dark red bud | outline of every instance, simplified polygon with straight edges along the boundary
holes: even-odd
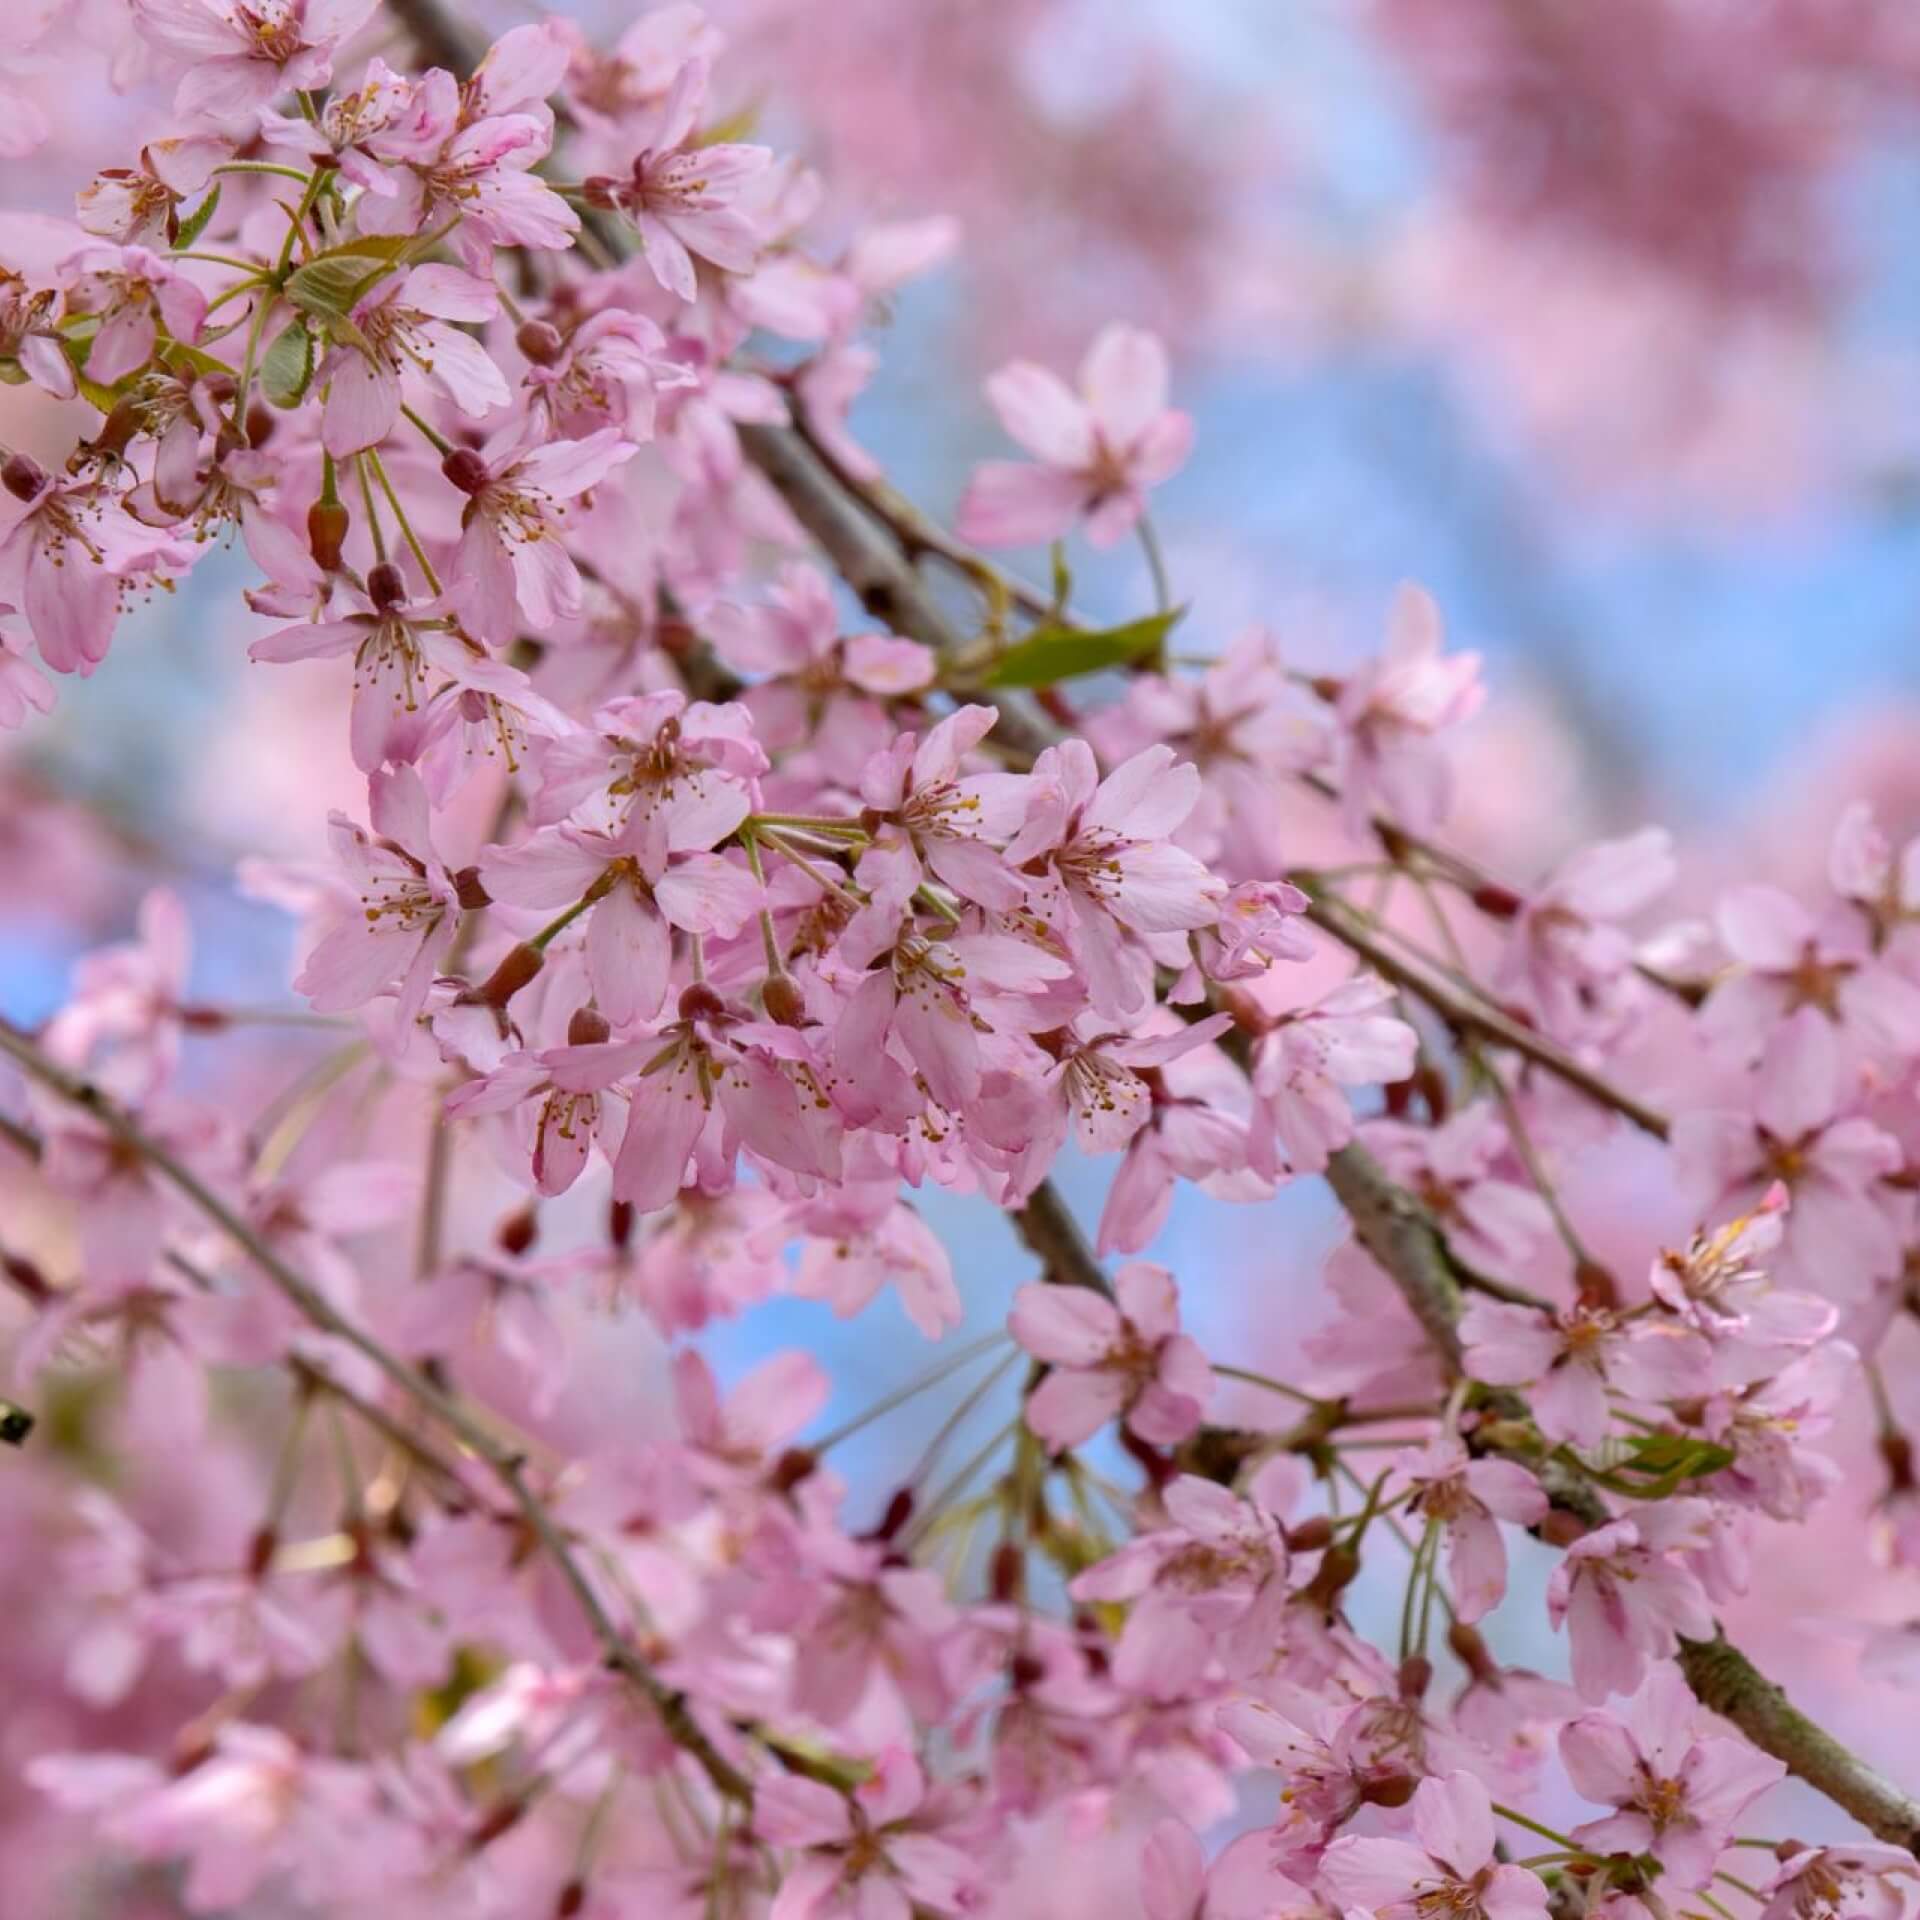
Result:
[[[454,872],[453,879],[457,901],[463,910],[478,910],[491,904],[491,897],[484,885],[477,867],[467,867]]]
[[[405,576],[398,564],[390,560],[380,560],[370,569],[367,576],[367,589],[369,598],[378,613],[388,613],[405,604],[409,596]]]
[[[1585,1536],[1589,1530],[1588,1524],[1577,1515],[1563,1508],[1555,1507],[1548,1512],[1538,1529],[1539,1537],[1551,1545],[1564,1549]]]
[[[538,1230],[538,1216],[534,1206],[529,1204],[506,1216],[495,1231],[496,1242],[503,1251],[512,1256],[517,1257],[527,1252],[536,1241]]]
[[[584,1005],[575,1009],[570,1017],[567,1033],[567,1045],[572,1046],[604,1045],[610,1038],[611,1028],[607,1018],[596,1008]]]
[[[343,502],[322,499],[315,501],[309,509],[307,519],[310,552],[315,562],[324,572],[335,572],[341,567],[344,545],[351,525],[351,515]]]
[[[1024,1593],[1026,1564],[1024,1555],[1019,1546],[1009,1540],[1000,1543],[993,1554],[990,1571],[990,1588],[995,1601],[1004,1604],[1018,1602]]]
[[[1360,1570],[1360,1559],[1350,1548],[1337,1545],[1328,1548],[1313,1579],[1305,1591],[1323,1609],[1330,1610],[1340,1594],[1357,1576]]]
[[[1423,1698],[1433,1678],[1433,1663],[1423,1654],[1413,1654],[1402,1662],[1398,1674],[1398,1692],[1404,1701],[1416,1702]]]
[[[519,1800],[508,1800],[493,1809],[474,1829],[468,1841],[469,1851],[479,1852],[506,1833],[518,1823],[526,1811],[526,1802]]]
[[[1525,904],[1523,898],[1511,889],[1494,882],[1484,882],[1472,890],[1471,897],[1474,905],[1491,918],[1510,919],[1517,916]]]
[[[1417,1782],[1411,1774],[1395,1769],[1385,1768],[1365,1774],[1360,1783],[1361,1798],[1366,1803],[1389,1808],[1404,1807],[1412,1798]]]
[[[630,1243],[635,1220],[634,1208],[629,1201],[615,1200],[609,1204],[608,1223],[608,1235],[610,1244],[616,1249],[623,1249]]]
[[[703,982],[694,982],[682,991],[678,1003],[678,1018],[684,1021],[699,1019],[709,1020],[726,1014],[726,1005],[720,995]]]
[[[788,1492],[810,1478],[817,1466],[816,1457],[809,1450],[796,1448],[785,1451],[774,1466],[770,1477],[773,1490],[782,1493]]]
[[[469,448],[456,448],[442,459],[442,472],[451,484],[466,494],[476,495],[486,487],[491,476],[487,464],[477,452]]]
[[[250,449],[259,450],[273,437],[277,424],[272,408],[256,402],[248,411],[245,423],[246,440]]]
[[[881,1542],[890,1542],[908,1522],[914,1510],[914,1495],[911,1488],[903,1487],[895,1492],[871,1537]]]
[[[1040,1683],[1047,1676],[1044,1664],[1030,1653],[1021,1652],[1016,1654],[1008,1666],[1009,1679],[1015,1691],[1027,1691]]]
[[[555,1910],[556,1920],[571,1920],[584,1909],[587,1890],[585,1880],[575,1878],[564,1885],[556,1901]]]
[[[544,319],[531,319],[521,325],[516,334],[516,344],[527,360],[535,365],[552,366],[562,357],[565,343],[559,329]]]
[[[1304,1553],[1321,1550],[1331,1544],[1334,1537],[1333,1524],[1329,1516],[1323,1514],[1312,1517],[1286,1532],[1287,1545],[1291,1550]]]
[[[1448,1646],[1476,1680],[1485,1681],[1497,1674],[1498,1668],[1488,1650],[1483,1636],[1471,1625],[1456,1621],[1448,1629]]]
[[[277,1548],[278,1538],[276,1530],[270,1526],[264,1526],[255,1531],[250,1543],[248,1561],[248,1574],[251,1579],[259,1580],[267,1573]]]
[[[776,1023],[790,1027],[799,1027],[806,1022],[805,996],[799,985],[790,975],[778,974],[767,978],[762,991],[763,1005],[768,1018]]]
[[[12,452],[0,466],[0,485],[20,501],[33,501],[47,484],[47,475],[44,469],[28,455]]]
[[[544,966],[544,957],[540,950],[523,942],[510,950],[483,985],[464,998],[471,1002],[476,1001],[497,1009],[503,1009],[513,997],[536,978]]]
[[[1880,1435],[1879,1448],[1887,1468],[1892,1489],[1898,1491],[1909,1491],[1915,1483],[1912,1443],[1904,1433],[1890,1429]]]

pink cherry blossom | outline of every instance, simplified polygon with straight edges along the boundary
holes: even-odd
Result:
[[[697,143],[694,137],[707,86],[706,62],[693,58],[681,68],[653,126],[649,145],[635,156],[628,179],[592,182],[601,203],[619,208],[634,224],[645,260],[661,287],[687,302],[696,299],[695,256],[733,274],[752,268],[763,236],[751,210],[749,191],[774,158],[768,148],[725,142]]]
[[[175,95],[175,110],[184,116],[202,116],[224,122],[239,122],[286,90],[322,87],[330,77],[333,51],[360,28],[374,10],[374,0],[176,0],[133,0],[133,20],[141,35],[170,60],[188,63]]]
[[[388,990],[397,989],[396,1020],[404,1026],[424,1004],[435,968],[454,940],[458,916],[457,886],[434,849],[426,793],[410,767],[375,773],[369,781],[371,833],[336,813],[330,820],[330,839],[352,896],[308,958],[296,984],[319,1012],[349,1010]]]
[[[1566,1624],[1571,1643],[1574,1684],[1584,1699],[1595,1703],[1638,1688],[1650,1660],[1671,1659],[1680,1637],[1710,1639],[1715,1625],[1698,1577],[1676,1554],[1705,1545],[1706,1503],[1689,1497],[1639,1511],[1633,1520],[1614,1521],[1575,1541],[1552,1576],[1547,1597],[1549,1617],[1556,1626]]]
[[[1424,589],[1408,584],[1398,590],[1389,617],[1387,646],[1377,662],[1342,682],[1336,702],[1335,768],[1347,822],[1357,829],[1376,807],[1416,832],[1436,825],[1447,810],[1451,777],[1440,735],[1472,716],[1484,698],[1476,652],[1443,656],[1443,631],[1438,606]]]
[[[1664,1662],[1653,1667],[1627,1707],[1624,1720],[1609,1712],[1583,1714],[1560,1731],[1560,1750],[1574,1786],[1587,1799],[1616,1806],[1618,1812],[1575,1829],[1573,1838],[1596,1854],[1652,1855],[1679,1890],[1706,1887],[1742,1813],[1765,1791],[1785,1776],[1784,1766],[1737,1739],[1698,1736],[1699,1705],[1677,1670]]]
[[[1421,1782],[1412,1799],[1415,1840],[1343,1836],[1328,1848],[1320,1872],[1345,1910],[1363,1909],[1383,1920],[1409,1920],[1443,1902],[1447,1911],[1481,1920],[1537,1920],[1547,1912],[1547,1890],[1538,1877],[1523,1868],[1494,1861],[1495,1834],[1487,1789],[1470,1773],[1458,1772]]]
[[[987,546],[1040,544],[1060,537],[1084,517],[1089,539],[1098,547],[1111,546],[1133,528],[1145,511],[1147,491],[1172,477],[1185,462],[1194,437],[1191,417],[1167,406],[1168,367],[1161,341],[1143,330],[1117,324],[1104,328],[1086,351],[1075,389],[1045,368],[1023,361],[1005,367],[987,382],[987,395],[1004,430],[1036,457],[1037,464],[991,462],[977,468],[958,513],[961,537]]]
[[[498,311],[498,297],[490,284],[450,266],[426,265],[383,277],[349,314],[352,331],[327,356],[315,375],[327,388],[321,431],[326,450],[338,460],[384,441],[397,422],[407,375],[413,370],[464,414],[478,419],[505,405],[510,397],[505,379],[479,342],[450,322],[481,322]]]
[[[1170,1445],[1187,1437],[1198,1425],[1212,1392],[1213,1376],[1202,1349],[1180,1331],[1175,1283],[1165,1269],[1134,1261],[1115,1274],[1113,1303],[1088,1289],[1031,1284],[1018,1292],[1008,1326],[1024,1350],[1050,1366],[1048,1376],[1027,1400],[1026,1419],[1033,1432],[1058,1452],[1080,1444],[1112,1418],[1123,1417],[1130,1431],[1151,1445]]]
[[[1491,1459],[1472,1460],[1457,1437],[1447,1436],[1398,1457],[1397,1466],[1413,1486],[1412,1506],[1445,1529],[1449,1556],[1449,1572],[1458,1618],[1472,1624],[1498,1605],[1507,1587],[1507,1559],[1497,1523],[1502,1520],[1528,1528],[1545,1518],[1549,1504],[1535,1477],[1513,1462]]]
[[[541,630],[578,613],[583,600],[579,571],[560,536],[564,504],[591,489],[637,450],[614,429],[604,428],[580,440],[532,444],[525,426],[508,426],[482,453],[460,452],[448,457],[456,484],[467,496],[452,599],[477,637],[492,644],[510,640],[520,619]]]

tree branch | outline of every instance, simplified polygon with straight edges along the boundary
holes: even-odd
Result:
[[[1657,1139],[1667,1140],[1670,1128],[1667,1117],[1611,1083],[1533,1029],[1517,1021],[1490,1002],[1478,1001],[1456,990],[1452,984],[1405,959],[1368,930],[1362,917],[1348,903],[1327,892],[1312,897],[1307,917],[1387,979],[1426,1003],[1457,1031],[1477,1033],[1490,1042],[1516,1051],[1602,1107],[1617,1113]]]
[[[225,1233],[311,1323],[356,1349],[405,1395],[436,1420],[495,1475],[568,1586],[612,1670],[621,1674],[648,1700],[669,1736],[698,1762],[718,1792],[743,1804],[752,1801],[752,1785],[718,1750],[693,1717],[682,1694],[668,1685],[634,1648],[609,1615],[556,1521],[527,1481],[521,1459],[422,1374],[341,1313],[319,1289],[289,1265],[225,1202],[96,1087],[56,1065],[23,1032],[0,1020],[0,1051],[11,1057],[26,1074],[90,1116],[133,1151]]]
[[[1055,1284],[1085,1287],[1112,1299],[1112,1288],[1094,1252],[1060,1194],[1050,1181],[1042,1181],[1026,1204],[1010,1215],[1023,1242],[1043,1263],[1046,1279]]]

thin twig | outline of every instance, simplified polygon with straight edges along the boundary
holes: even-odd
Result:
[[[556,1521],[526,1479],[521,1459],[421,1373],[340,1312],[323,1292],[281,1258],[244,1219],[96,1087],[56,1065],[24,1033],[0,1021],[0,1047],[25,1073],[88,1114],[137,1154],[231,1239],[310,1322],[351,1346],[486,1465],[509,1494],[526,1523],[569,1587],[609,1666],[635,1686],[651,1704],[669,1736],[699,1763],[716,1789],[729,1798],[749,1803],[753,1791],[745,1776],[721,1754],[691,1714],[684,1696],[666,1683],[630,1643],[607,1612]]]

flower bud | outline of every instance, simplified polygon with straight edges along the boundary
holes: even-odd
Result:
[[[1011,1540],[1005,1540],[996,1547],[990,1565],[990,1589],[994,1600],[1002,1604],[1017,1603],[1023,1596],[1025,1585],[1025,1557],[1019,1546]]]
[[[536,978],[544,966],[544,957],[540,950],[522,942],[508,952],[485,983],[461,998],[468,1004],[476,1002],[502,1010],[513,997]]]
[[[912,1516],[915,1503],[914,1491],[909,1487],[901,1487],[893,1494],[881,1519],[870,1537],[880,1542],[891,1542]]]
[[[34,500],[47,484],[47,473],[31,457],[17,452],[8,455],[4,463],[0,465],[0,483],[17,499],[28,502]]]
[[[725,1014],[726,1004],[719,994],[703,982],[694,982],[682,991],[678,1003],[678,1018],[683,1021],[702,1019],[710,1020]]]
[[[335,572],[341,567],[345,540],[350,529],[351,517],[345,504],[337,500],[318,499],[310,507],[306,518],[310,552],[315,562],[324,572]]]
[[[544,319],[530,319],[520,326],[516,334],[516,345],[528,361],[538,366],[552,366],[562,357],[565,343],[559,329]]]
[[[442,459],[442,471],[447,480],[459,490],[469,495],[476,495],[486,487],[491,477],[487,464],[476,450],[468,448],[456,448]]]
[[[1551,1508],[1538,1527],[1539,1538],[1551,1545],[1564,1549],[1583,1537],[1590,1531],[1586,1522],[1577,1515],[1563,1508]]]
[[[782,1454],[771,1472],[770,1481],[773,1490],[778,1493],[787,1493],[812,1476],[818,1464],[814,1454],[803,1448],[790,1448]]]
[[[1328,1548],[1313,1579],[1304,1591],[1306,1595],[1324,1610],[1331,1611],[1340,1594],[1357,1576],[1360,1570],[1359,1557],[1348,1547],[1336,1545]]]
[[[562,1888],[557,1898],[554,1911],[556,1920],[571,1920],[583,1910],[586,1901],[587,1889],[585,1881],[577,1877],[568,1881]]]
[[[1395,1767],[1369,1768],[1359,1779],[1360,1797],[1364,1803],[1389,1808],[1404,1807],[1412,1798],[1417,1782],[1412,1774]]]
[[[405,604],[408,597],[405,575],[397,563],[390,560],[381,560],[370,569],[367,576],[367,592],[376,612],[386,614]]]
[[[1498,1669],[1482,1636],[1474,1626],[1456,1620],[1449,1627],[1447,1637],[1449,1648],[1466,1667],[1475,1680],[1485,1681],[1497,1675]]]
[[[1433,1678],[1433,1664],[1424,1654],[1413,1654],[1401,1663],[1398,1674],[1398,1690],[1402,1701],[1416,1702],[1423,1698]]]
[[[1297,1526],[1286,1531],[1286,1542],[1290,1550],[1303,1553],[1321,1550],[1331,1544],[1334,1537],[1333,1523],[1328,1515],[1318,1513]]]
[[[267,405],[257,402],[249,408],[245,423],[246,443],[251,450],[259,450],[273,437],[277,423],[272,409]]]
[[[806,1009],[804,993],[797,982],[789,975],[783,973],[769,976],[762,990],[763,1007],[769,1019],[784,1026],[799,1027],[806,1022]]]
[[[507,1254],[517,1257],[527,1252],[535,1242],[538,1232],[538,1216],[533,1204],[529,1203],[504,1218],[495,1231],[496,1244]]]
[[[1511,919],[1517,916],[1525,904],[1523,898],[1512,890],[1495,882],[1484,882],[1473,889],[1470,897],[1474,905],[1491,918]]]
[[[574,1010],[570,1017],[567,1032],[567,1045],[572,1046],[602,1045],[609,1040],[611,1032],[610,1024],[602,1013],[595,1007],[583,1005]]]

